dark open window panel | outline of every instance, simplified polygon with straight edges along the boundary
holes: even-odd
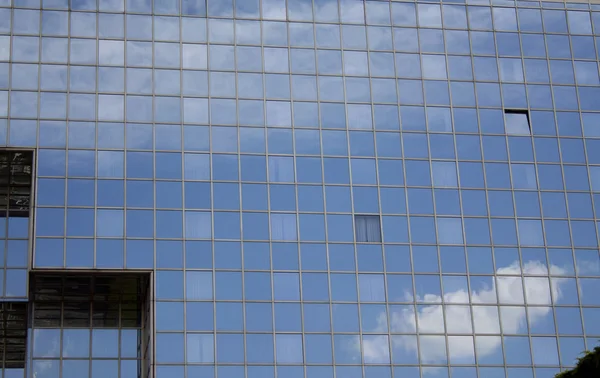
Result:
[[[380,243],[382,242],[380,217],[376,215],[366,215],[358,214],[354,216],[355,226],[355,234],[356,242],[365,243]]]
[[[529,112],[527,109],[518,109],[510,108],[508,109],[504,109],[504,112],[505,116],[508,115],[520,115],[525,116],[525,120],[527,124],[528,133],[531,133],[531,122]]]
[[[0,152],[0,216],[7,217],[29,217],[29,212],[32,194],[33,166],[33,151],[21,151],[5,150]]]
[[[528,124],[530,124],[530,120],[529,111],[526,109],[504,109],[504,113],[507,114],[519,114],[524,115],[528,118],[527,119]]]
[[[508,114],[525,114],[528,118],[529,116],[529,111],[526,109],[521,109],[508,108],[504,109],[504,112]]]
[[[98,328],[131,327],[142,327],[143,307],[149,284],[149,278],[147,274],[125,273],[73,273],[69,272],[51,273],[37,271],[31,274],[30,287],[30,302],[35,308],[33,322],[33,327],[85,327]]]
[[[14,369],[21,370],[25,368],[27,356],[26,352],[27,348],[28,306],[27,302],[0,302],[0,368],[5,369]]]

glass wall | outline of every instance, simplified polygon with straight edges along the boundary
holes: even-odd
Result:
[[[71,0],[0,0],[0,138],[7,147],[37,148],[34,269],[154,270],[156,377],[161,378],[364,378],[546,378],[573,364],[581,350],[594,347],[600,337],[600,261],[598,251],[598,219],[600,215],[600,4],[494,0],[423,2],[333,0]]]

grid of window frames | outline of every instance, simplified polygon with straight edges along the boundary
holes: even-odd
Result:
[[[573,363],[577,354],[600,338],[600,266],[597,230],[600,202],[600,89],[597,54],[600,50],[600,6],[580,3],[509,1],[450,3],[344,0],[213,0],[151,1],[72,0],[70,8],[65,0],[1,0],[0,15],[0,118],[0,137],[10,146],[38,147],[35,268],[156,269],[156,377],[332,378],[449,377],[548,377]]]
[[[142,321],[145,317],[143,306],[144,296],[148,283],[146,276],[118,275],[98,275],[80,274],[62,275],[37,273],[32,279],[31,289],[30,352],[31,359],[28,377],[43,378],[94,378],[98,377],[133,378],[147,377],[141,372],[145,363],[142,359],[142,329],[146,326]],[[14,370],[6,378],[23,378],[22,371]]]

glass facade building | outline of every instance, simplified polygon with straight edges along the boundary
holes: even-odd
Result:
[[[315,0],[0,0],[0,265],[0,378],[548,378],[573,365],[579,353],[600,340],[600,75],[600,3],[488,0],[408,1]]]

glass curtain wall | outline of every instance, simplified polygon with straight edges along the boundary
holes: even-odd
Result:
[[[33,269],[154,270],[154,359],[157,378],[414,378],[547,378],[574,364],[577,355],[600,339],[600,261],[598,253],[598,220],[600,216],[600,5],[593,3],[484,0],[429,2],[325,0],[0,0],[0,142],[8,147],[37,148],[34,249],[31,260]],[[43,378],[65,377],[64,369]]]

